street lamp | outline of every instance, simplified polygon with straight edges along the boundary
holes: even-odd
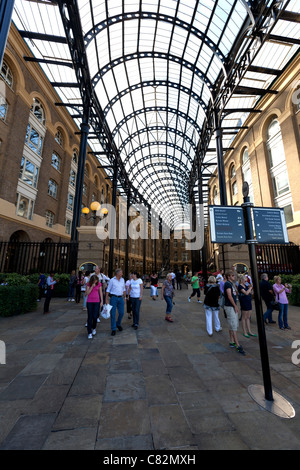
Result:
[[[101,207],[101,205],[99,202],[95,201],[93,201],[90,206],[90,209],[88,207],[84,207],[82,210],[82,212],[86,217],[87,220],[92,219],[93,221],[93,225],[96,225],[97,211],[99,211]],[[93,214],[88,218],[87,215],[89,214],[90,210],[91,208],[91,210]]]

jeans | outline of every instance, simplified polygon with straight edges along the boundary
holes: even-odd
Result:
[[[48,287],[47,289],[47,293],[45,295],[44,309],[44,313],[48,313],[49,311],[49,307],[53,292],[54,291],[50,288],[52,287]]]
[[[269,302],[270,303],[266,303],[267,309],[268,310],[264,313],[263,317],[264,315],[264,321],[268,320],[270,323],[272,320],[272,316],[273,308],[271,303]]]
[[[138,326],[139,326],[139,319],[140,311],[141,301],[139,298],[135,298],[131,297],[132,310],[133,314],[133,325]]]
[[[87,295],[86,297],[85,292],[83,292],[83,308],[86,308],[87,302]]]
[[[278,318],[279,328],[288,327],[287,317],[288,309],[288,304],[283,304],[279,303],[279,311]]]
[[[87,302],[88,319],[87,324],[88,322],[87,330],[88,328],[88,334],[92,334],[92,330],[96,329],[97,324],[97,320],[99,312],[100,302]]]
[[[122,319],[124,315],[124,299],[123,297],[111,296],[110,300],[110,304],[112,307],[110,314],[111,314],[111,330],[115,332],[117,327],[121,326]],[[118,308],[118,319],[116,322],[116,311]]]
[[[172,310],[173,306],[173,302],[171,297],[167,296],[164,296],[164,298],[167,304],[166,313],[166,314],[170,314]]]
[[[71,285],[69,285],[69,290],[68,297],[69,299],[74,298],[74,287]]]

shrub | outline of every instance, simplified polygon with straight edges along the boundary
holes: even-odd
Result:
[[[38,290],[37,286],[27,283],[27,285],[20,285],[18,286],[14,285],[0,286],[0,316],[5,317],[16,315],[24,314],[34,310],[37,306]]]

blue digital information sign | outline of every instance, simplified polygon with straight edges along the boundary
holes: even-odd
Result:
[[[258,243],[263,244],[285,244],[289,242],[286,224],[284,210],[279,208],[278,209],[270,208],[253,208],[253,216],[255,229],[256,239]]]
[[[211,241],[212,243],[225,244],[245,244],[246,240],[243,210],[241,207],[224,206],[209,206],[210,221]]]

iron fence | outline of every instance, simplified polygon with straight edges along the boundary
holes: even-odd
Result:
[[[77,263],[78,243],[56,243],[34,242],[0,242],[0,272],[5,273],[10,273],[14,272],[24,275],[30,274],[36,272],[43,272],[48,273],[51,271],[58,273],[68,273],[77,268]]]
[[[300,247],[293,244],[287,245],[257,245],[256,248],[257,265],[259,274],[266,273],[271,277],[277,274],[300,274]]]

